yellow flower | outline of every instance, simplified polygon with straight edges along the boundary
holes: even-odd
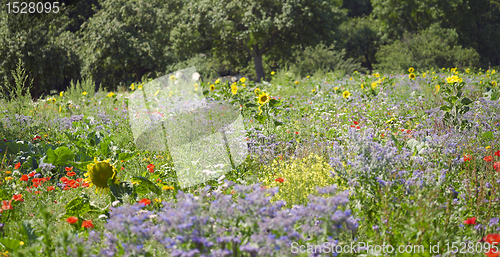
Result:
[[[241,83],[245,83],[246,82],[246,78],[244,77],[243,76],[240,80]]]
[[[238,86],[237,88],[236,84],[232,84],[231,87],[231,91],[233,95],[236,95],[238,90]]]
[[[470,70],[468,69],[466,69],[466,73],[470,73]]]
[[[423,73],[422,76],[424,78],[426,78],[426,73]]]
[[[5,171],[6,174],[11,174],[13,172],[9,171]]]
[[[87,92],[82,92],[82,95],[85,95],[83,96],[87,95]]]
[[[170,78],[170,80],[175,81],[176,79],[175,75],[171,75]]]
[[[491,83],[493,87],[497,86],[497,82],[496,81],[492,81]]]
[[[174,187],[172,186],[164,186],[163,185],[162,190],[174,190]]]
[[[194,85],[195,89],[193,90],[197,91],[199,86],[198,83],[195,83]]]
[[[351,76],[349,80],[351,80],[352,82],[353,78]]]
[[[138,84],[138,89],[141,90],[143,89],[143,87],[141,83],[139,86]]]
[[[61,96],[59,97],[63,97],[63,91],[61,91],[59,95]]]
[[[376,81],[372,83],[371,82],[371,87],[373,90],[378,86],[376,85],[380,82]]]
[[[408,71],[411,73],[415,72],[414,71],[414,68],[412,67],[410,67]],[[443,67],[443,69],[444,69],[444,68]]]
[[[262,112],[261,106],[263,105],[259,105],[258,108],[259,112],[258,115],[261,115],[263,111]]]
[[[218,79],[215,81],[215,85],[216,84],[220,83],[220,79]]]
[[[435,87],[435,91],[438,92],[439,92],[440,88],[440,85],[436,85]]]
[[[298,85],[299,85],[299,81],[295,81],[295,84]]]
[[[486,146],[485,149],[489,149],[490,147],[491,146]]]
[[[269,94],[265,92],[261,92],[263,93],[258,96],[258,103],[262,105],[266,103],[270,100],[269,95]]]
[[[491,74],[493,74],[497,72],[493,69],[491,72]]]
[[[214,91],[215,90],[215,86],[216,85],[212,84],[210,86],[210,91]]]
[[[25,245],[26,244],[22,241],[20,241],[19,244],[21,246]]]
[[[90,187],[95,186],[96,188],[96,192],[101,192],[109,190],[108,181],[110,178],[114,182],[116,182],[117,169],[113,165],[109,163],[110,159],[103,161],[97,161],[97,159],[95,156],[94,162],[87,165],[88,172],[84,174],[86,183],[90,183]]]
[[[343,94],[343,98],[347,98],[346,99],[350,97],[351,93],[348,91],[344,91]]]
[[[256,88],[254,91],[254,92],[257,96],[260,91],[261,91],[260,88]]]
[[[8,181],[13,179],[13,177],[9,176],[4,178],[6,179],[4,180],[7,180]]]
[[[414,73],[410,73],[409,76],[410,79],[415,79],[416,77]]]
[[[374,76],[378,78],[379,76],[380,78],[380,74],[379,73],[375,73]]]
[[[135,86],[133,82],[130,87],[131,90],[135,90]]]
[[[450,77],[447,77],[446,80],[449,85],[450,84],[458,82],[461,82],[461,80],[458,76],[454,75]]]
[[[113,97],[115,94],[112,92],[111,92],[106,96],[109,97]]]
[[[54,98],[50,98],[49,100],[51,103],[55,103],[57,100]]]
[[[315,89],[312,89],[311,92],[315,92]]]
[[[361,89],[364,89],[364,83],[361,84]]]
[[[160,90],[159,89],[152,95],[157,96]]]
[[[340,88],[336,87],[334,89],[335,91],[339,89]]]
[[[271,74],[272,76],[275,75],[275,71],[272,71]]]

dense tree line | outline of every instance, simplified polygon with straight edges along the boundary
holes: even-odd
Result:
[[[100,85],[110,90],[148,77],[153,78],[177,69],[193,65],[206,77],[242,73],[256,80],[265,79],[272,70],[292,65],[301,73],[310,73],[317,69],[348,72],[355,70],[370,72],[373,68],[382,71],[402,71],[411,66],[420,69],[435,69],[443,67],[487,67],[500,65],[500,3],[494,0],[279,0],[94,0],[85,1],[71,0],[61,1],[59,13],[9,14],[6,5],[14,1],[3,0],[0,18],[0,85],[7,90],[14,85],[13,71],[20,59],[30,78],[25,83],[32,83],[32,96],[49,93],[51,89],[62,90],[72,81],[90,77]]]

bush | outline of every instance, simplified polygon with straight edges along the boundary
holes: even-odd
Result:
[[[343,73],[349,74],[355,71],[359,71],[363,70],[360,64],[350,58],[346,60],[344,58],[345,54],[345,50],[335,51],[333,45],[329,47],[321,43],[313,47],[311,46],[307,47],[303,50],[298,50],[293,54],[294,64],[291,68],[302,76],[311,75],[320,70],[327,72],[341,71]]]
[[[479,54],[473,49],[463,49],[458,43],[458,35],[454,29],[443,29],[436,24],[416,35],[406,33],[402,40],[398,40],[391,44],[382,46],[376,55],[378,64],[374,65],[375,69],[385,71],[395,71],[399,72],[408,70],[411,67],[422,70],[431,69],[438,69],[444,67],[456,67],[462,70],[467,67],[479,66]]]
[[[265,186],[272,187],[279,186],[279,192],[275,195],[275,200],[284,200],[289,208],[295,205],[303,205],[307,204],[309,194],[315,194],[317,190],[317,187],[323,187],[335,184],[336,179],[332,175],[333,168],[328,163],[324,161],[323,157],[311,154],[307,157],[302,159],[293,159],[287,162],[274,160],[272,164],[264,169],[266,175],[262,182]]]

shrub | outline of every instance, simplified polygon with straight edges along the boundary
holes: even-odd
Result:
[[[438,69],[444,67],[457,67],[462,70],[468,67],[479,65],[479,54],[473,49],[465,49],[458,45],[458,35],[454,29],[442,29],[438,25],[434,25],[418,34],[414,35],[406,33],[402,40],[398,40],[391,44],[382,46],[376,55],[377,62],[374,66],[376,70],[391,71],[395,71],[399,72],[408,70],[411,67],[422,70],[429,69]]]

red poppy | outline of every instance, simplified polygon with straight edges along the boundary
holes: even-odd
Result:
[[[356,129],[360,129],[360,126],[357,126]]]
[[[37,172],[32,172],[28,174],[28,177],[34,177],[36,173]]]
[[[83,182],[82,185],[82,187],[89,187],[89,183],[85,182]]]
[[[60,181],[64,183],[66,183],[69,179],[67,177],[63,177],[59,179],[61,180]]]
[[[492,161],[493,157],[492,159],[492,156],[487,156],[483,158],[484,160],[488,162],[491,161]]]
[[[67,186],[66,186],[62,189],[65,190],[69,190],[71,188]]]
[[[354,124],[356,125],[360,124],[356,121],[354,121]]]
[[[74,172],[67,172],[67,176],[72,177],[70,176],[74,176],[77,174]]]
[[[41,192],[42,191],[38,191],[38,190],[33,193],[35,194],[40,194]]]
[[[148,171],[151,173],[155,172],[154,171],[155,165],[151,164],[150,163],[147,167]]]
[[[24,199],[22,199],[22,194],[16,194],[18,195],[13,195],[12,200],[24,202]]]
[[[493,154],[495,155],[499,157],[500,157],[500,151],[497,151]]]
[[[471,225],[472,225],[476,224],[476,217],[471,217],[471,218],[464,220],[464,224]]]
[[[72,216],[68,218],[67,217],[66,221],[71,224],[73,224],[77,222],[78,220],[78,218],[74,216]]]
[[[281,183],[285,182],[284,181],[284,178],[280,177],[275,180],[275,181]]]
[[[19,161],[14,167],[14,169],[19,169],[21,167],[21,163]]]
[[[500,171],[500,162],[495,162],[494,164],[494,168],[496,171]]]
[[[148,199],[145,198],[140,200],[137,202],[144,204],[146,206],[151,204],[151,201]]]
[[[86,220],[88,221],[83,221],[82,223],[82,227],[87,228],[94,228],[93,223],[92,225],[92,220]]]
[[[468,155],[464,155],[464,162],[472,160],[472,156]]]
[[[299,134],[299,132],[295,132],[295,134]]]
[[[20,181],[28,181],[29,179],[28,175],[22,175],[20,179]]]
[[[73,168],[74,167],[65,167],[65,169],[67,172],[71,172]]]
[[[9,210],[13,209],[12,204],[11,206],[11,201],[13,200],[5,201],[7,200],[3,200],[2,206],[2,210]]]
[[[489,234],[483,238],[483,241],[489,244],[490,244],[490,246],[498,245],[498,244],[500,241],[500,235],[498,234]],[[490,251],[484,254],[487,256],[490,257],[496,257],[500,255],[500,252],[493,247],[490,247]]]
[[[55,187],[53,186],[49,186],[47,189],[47,191],[51,191],[55,190]]]

